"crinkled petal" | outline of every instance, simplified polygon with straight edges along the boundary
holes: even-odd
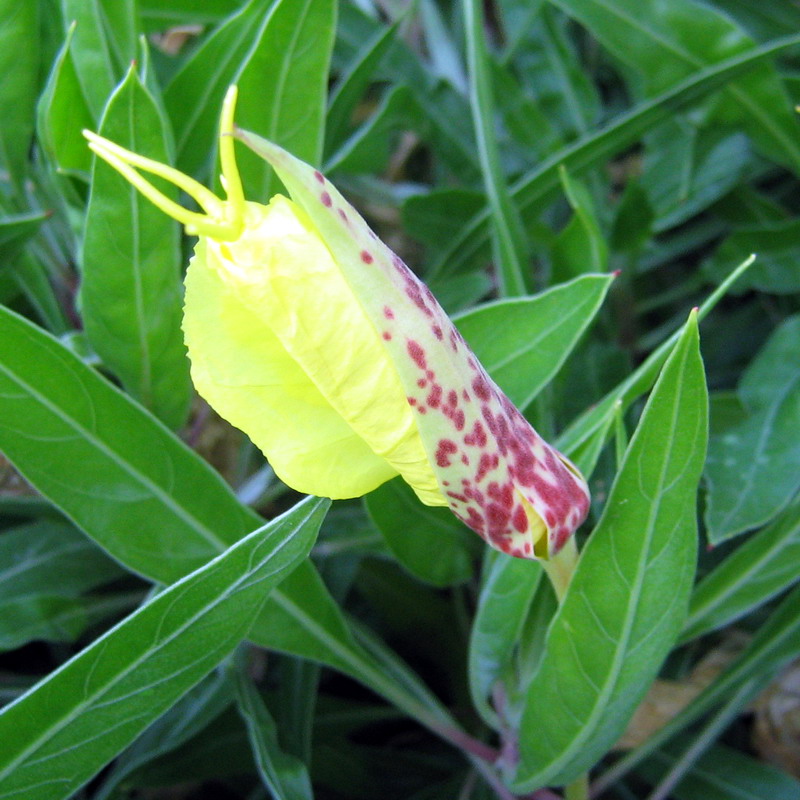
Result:
[[[302,492],[336,498],[360,496],[397,474],[387,463],[373,452],[326,400],[264,322],[247,309],[206,262],[206,242],[201,240],[186,274],[186,299],[183,326],[191,363],[192,378],[198,391],[221,416],[247,433],[255,444],[266,453],[274,470],[284,482]]]
[[[239,410],[239,424],[264,451],[280,476],[293,487],[330,497],[356,497],[401,473],[429,504],[444,504],[401,384],[377,332],[362,311],[327,250],[302,213],[286,198],[277,196],[266,207],[249,203],[247,231],[234,243],[207,242],[205,254],[208,269],[222,285],[231,307],[226,331],[236,329],[236,348],[258,337],[258,358],[265,361],[268,349],[274,377],[280,382],[282,369],[292,376],[292,386],[284,401],[272,397],[269,415],[264,408],[253,409],[251,400]],[[236,370],[237,350],[232,347],[224,360],[226,370]],[[199,293],[187,297],[187,318]],[[339,454],[337,442],[347,436],[348,448]],[[250,373],[261,369],[254,359],[247,361]],[[260,430],[257,434],[251,418],[255,412]],[[287,414],[296,421],[289,427],[284,424]],[[350,459],[359,451],[356,469]],[[283,391],[279,382],[272,393]],[[304,433],[297,442],[297,427]]]

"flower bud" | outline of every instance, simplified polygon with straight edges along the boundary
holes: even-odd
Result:
[[[426,505],[445,505],[492,546],[514,556],[545,559],[554,556],[585,517],[590,503],[586,483],[571,463],[545,442],[490,378],[426,286],[375,235],[360,216],[321,173],[270,142],[232,127],[236,89],[230,88],[223,107],[220,144],[224,201],[195,181],[169,167],[140,157],[88,132],[91,147],[157,205],[200,237],[187,272],[183,327],[196,389],[219,414],[247,433],[285,483],[299,491],[334,498],[358,497],[399,474]],[[292,198],[275,195],[267,205],[245,201],[233,154],[234,135],[270,163]],[[168,200],[140,175],[137,168],[170,180],[196,199],[206,214],[191,212]]]

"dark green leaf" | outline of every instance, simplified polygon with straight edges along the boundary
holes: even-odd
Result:
[[[384,484],[366,496],[366,507],[375,525],[381,533],[393,554],[403,566],[419,579],[438,587],[443,587],[462,583],[472,577],[472,559],[480,547],[478,538],[455,518],[449,509],[423,506],[406,483],[398,478]]]
[[[674,86],[695,71],[732,57],[743,56],[754,51],[755,43],[726,15],[707,5],[685,0],[670,0],[669,4],[654,0],[554,0],[557,5],[581,23],[618,58],[633,68],[650,96]],[[715,121],[735,121],[749,133],[757,147],[769,157],[797,172],[800,168],[799,127],[794,118],[789,98],[775,70],[764,63],[748,75],[733,82],[725,89],[725,101],[708,116]]]
[[[274,800],[312,800],[313,796],[310,779],[305,765],[298,759],[282,751],[278,739],[277,727],[264,702],[251,680],[240,669],[236,681],[236,688],[239,711],[246,724],[255,763],[262,781]]]
[[[689,772],[672,791],[670,796],[678,800],[762,800],[769,797],[784,800],[800,800],[800,782],[784,772],[729,747],[717,745],[701,756]],[[652,782],[660,780],[675,762],[679,752],[676,746],[670,745],[657,752],[635,770]]]
[[[497,714],[487,702],[496,684],[504,679],[512,664],[512,657],[518,645],[522,628],[532,600],[541,579],[542,571],[538,562],[515,558],[493,551],[488,551],[483,584],[471,633],[469,648],[469,674],[472,699],[476,708],[487,723],[495,726],[499,724]]]
[[[764,59],[800,42],[800,36],[793,36],[743,53],[699,70],[681,83],[657,96],[636,106],[596,131],[587,134],[569,146],[558,151],[515,182],[512,187],[512,196],[523,214],[529,209],[539,208],[544,201],[552,197],[558,185],[558,169],[563,165],[573,175],[579,176],[585,171],[600,164],[638,140],[640,136],[680,110],[721,87],[739,75],[750,70]],[[444,274],[458,271],[462,264],[470,262],[488,239],[488,211],[483,211],[472,219],[442,253],[434,267],[434,272]]]
[[[377,31],[375,35],[366,42],[344,74],[339,77],[330,99],[326,120],[326,134],[325,151],[329,154],[342,144],[351,125],[355,109],[363,94],[373,79],[375,70],[394,41],[397,26],[393,25]]]
[[[20,191],[27,171],[28,153],[33,132],[34,111],[38,86],[39,58],[39,10],[37,2],[19,2],[15,0],[1,0],[0,5],[0,74],[4,76],[0,84],[0,106],[3,110],[3,120],[0,126],[0,164],[7,171],[16,191]]]
[[[81,132],[85,128],[94,128],[98,115],[94,116],[78,79],[73,54],[73,38],[75,29],[73,25],[69,30],[64,44],[53,65],[46,85],[38,103],[37,134],[44,150],[53,165],[62,170],[88,175],[91,163],[91,153]]]
[[[687,640],[724,626],[765,603],[798,580],[797,565],[800,561],[800,501],[796,500],[766,528],[754,535],[727,558],[699,583],[693,594],[688,618],[684,627],[683,639]]]
[[[25,243],[36,234],[47,215],[42,212],[33,212],[24,214],[0,217],[0,271],[12,263]]]
[[[0,536],[0,650],[10,650],[35,639],[58,641],[72,641],[82,632],[93,617],[80,595],[123,574],[122,569],[104,554],[87,538],[67,524],[54,521],[41,521],[3,532]]]
[[[800,315],[787,319],[777,330],[744,374],[739,386],[739,395],[749,413],[747,419],[710,439],[706,478],[708,489],[706,520],[710,542],[718,543],[768,521],[789,502],[800,486],[800,445],[795,434],[800,427],[800,368],[797,357],[800,346]]]

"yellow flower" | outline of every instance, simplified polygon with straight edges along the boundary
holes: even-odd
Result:
[[[88,131],[91,149],[199,239],[186,276],[184,331],[196,389],[220,414],[249,435],[284,482],[299,491],[335,498],[360,497],[399,473],[426,505],[446,505],[493,547],[516,556],[544,559],[556,554],[585,516],[588,508],[588,488],[576,469],[535,431],[488,376],[426,286],[375,235],[360,216],[323,175],[280,148],[232,125],[236,91],[233,86],[226,96],[221,119],[220,154],[224,200],[179,171],[129,152]],[[233,151],[235,135],[268,161],[292,197],[276,196],[266,205],[245,201]],[[137,168],[169,180],[195,199],[206,213],[190,212],[166,198],[137,172]]]

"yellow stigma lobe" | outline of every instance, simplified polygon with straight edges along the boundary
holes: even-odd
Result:
[[[90,149],[118,172],[149,200],[168,215],[184,225],[187,233],[206,237],[221,241],[236,241],[244,229],[245,204],[240,176],[235,161],[233,133],[233,122],[237,93],[236,87],[231,85],[226,94],[221,115],[219,145],[222,172],[221,181],[227,197],[223,200],[197,181],[174,168],[132,152],[88,130],[82,132],[89,143]],[[196,201],[205,213],[190,211],[167,197],[140,174],[138,169],[161,177],[185,192]]]

